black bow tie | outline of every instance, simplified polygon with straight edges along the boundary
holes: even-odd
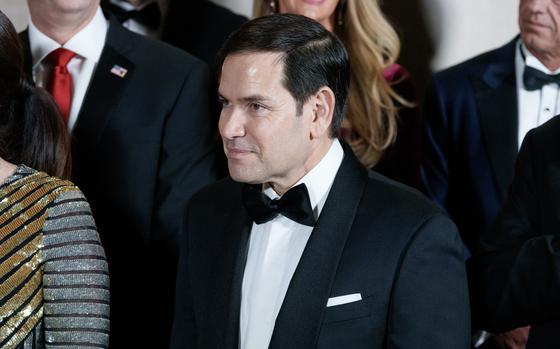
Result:
[[[267,195],[262,192],[260,185],[245,185],[243,189],[243,202],[250,216],[256,224],[261,224],[271,220],[280,214],[300,224],[313,227],[315,223],[314,215],[306,185],[302,183],[290,189],[281,197],[277,199],[270,199]]]
[[[140,23],[153,30],[157,30],[159,28],[161,20],[161,13],[157,2],[153,2],[139,10],[126,10],[117,5],[110,3],[108,5],[109,11],[114,14],[119,22],[122,23],[130,19],[132,19]]]
[[[560,86],[560,74],[550,75],[543,72],[537,69],[527,66],[525,66],[523,74],[523,79],[524,85],[526,90],[531,91],[542,89],[543,85],[551,83],[555,83]]]

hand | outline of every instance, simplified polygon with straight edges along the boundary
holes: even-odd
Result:
[[[508,332],[497,334],[492,335],[496,344],[502,349],[525,349],[526,347],[530,329],[530,325],[525,327],[517,328]]]

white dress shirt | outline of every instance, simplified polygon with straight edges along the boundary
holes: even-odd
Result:
[[[540,90],[530,91],[525,89],[523,81],[523,73],[525,65],[532,67],[547,74],[556,74],[560,73],[560,69],[553,71],[548,70],[538,59],[529,52],[520,39],[516,51],[515,64],[518,99],[518,146],[520,147],[525,136],[528,131],[544,123],[556,115],[560,113],[560,88],[558,84],[552,83],[546,84]],[[525,55],[525,61],[522,59]]]
[[[149,28],[143,24],[133,19],[128,19],[121,24],[126,28],[136,33],[156,39],[158,39],[161,37],[163,25],[168,6],[168,2],[164,0],[158,0],[146,1],[137,6],[134,5],[125,0],[110,0],[110,4],[111,3],[127,11],[140,10],[146,6],[153,2],[157,2],[160,9],[161,15],[161,25],[157,30],[153,30]],[[180,0],[183,1],[193,1],[191,0]]]
[[[276,319],[281,307],[290,282],[304,250],[313,228],[295,222],[283,216],[279,215],[271,221],[258,225],[254,222],[251,230],[247,260],[242,285],[242,294],[240,316],[240,349],[260,349],[267,348],[271,339]],[[344,156],[343,150],[338,140],[335,140],[327,153],[320,162],[299,181],[295,185],[305,183],[308,190],[311,203],[316,218],[318,218],[324,205],[331,187]],[[279,197],[270,186],[263,192],[271,198]]]
[[[38,30],[30,18],[28,31],[33,65],[32,69],[33,73],[33,78],[37,85],[42,87],[46,87],[51,72],[51,68],[48,64],[44,64],[44,59],[53,51],[61,47],[75,52],[76,56],[68,63],[67,67],[72,77],[73,85],[72,102],[68,122],[68,130],[71,132],[74,127],[92,76],[99,61],[105,43],[108,26],[108,22],[103,15],[101,9],[99,8],[91,21],[86,26],[63,45],[61,45]]]

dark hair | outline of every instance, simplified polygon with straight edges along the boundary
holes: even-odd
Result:
[[[5,160],[15,164],[25,164],[35,169],[63,178],[68,178],[70,174],[70,142],[66,127],[59,113],[58,108],[48,93],[42,89],[34,86],[25,73],[23,50],[18,35],[9,19],[0,10],[0,156]]]
[[[317,22],[304,16],[289,14],[275,14],[254,19],[246,23],[231,35],[222,47],[218,56],[218,72],[221,73],[223,63],[227,56],[234,54],[258,52],[274,52],[283,53],[281,60],[284,64],[284,75],[283,84],[297,102],[297,114],[301,114],[304,102],[323,86],[328,86],[334,93],[336,101],[331,128],[331,137],[336,136],[345,113],[349,82],[349,66],[347,53],[343,45],[336,37]]]

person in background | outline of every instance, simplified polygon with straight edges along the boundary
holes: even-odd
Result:
[[[479,241],[482,233],[489,229],[503,203],[513,176],[515,159],[521,142],[527,131],[545,122],[560,112],[560,90],[558,75],[560,68],[560,27],[555,24],[560,22],[560,2],[553,0],[519,0],[519,22],[520,35],[502,47],[485,53],[435,74],[427,91],[423,109],[424,117],[422,156],[422,181],[425,192],[434,202],[444,209],[458,227],[462,238],[470,253],[475,253],[480,246]],[[509,334],[515,337],[527,338],[528,328],[524,328]],[[508,347],[504,335],[496,337],[499,346]]]
[[[0,348],[37,349],[56,347],[89,348],[107,348],[109,340],[109,279],[107,262],[89,205],[81,191],[69,181],[50,176],[46,173],[65,178],[70,175],[70,142],[64,124],[54,103],[46,91],[33,86],[25,74],[23,52],[16,31],[6,16],[0,10],[0,315]]]
[[[143,35],[147,35],[172,45],[185,51],[204,61],[208,66],[210,71],[209,92],[209,111],[212,130],[217,130],[217,124],[220,108],[217,98],[216,57],[218,50],[229,35],[247,21],[246,17],[237,14],[208,0],[102,0],[102,7],[116,17],[126,28]],[[216,161],[218,176],[222,177],[227,175],[227,165],[225,159],[220,152]],[[219,149],[221,146],[221,142],[216,131],[214,141]]]
[[[215,71],[216,59],[216,54],[228,35],[244,23],[248,19],[208,0],[102,0],[102,7],[112,14],[128,29],[142,35],[146,35],[163,41],[182,49],[207,63],[211,71]]]
[[[28,67],[38,85],[46,87],[58,104],[72,137],[72,179],[81,188],[91,204],[110,267],[111,281],[111,346],[117,348],[166,347],[171,328],[175,274],[178,252],[178,244],[184,209],[191,195],[199,189],[215,180],[215,150],[208,113],[207,89],[208,71],[203,62],[171,46],[126,30],[113,18],[105,19],[98,0],[28,0],[30,19],[28,30],[22,33],[28,57]]]
[[[483,328],[493,332],[503,332],[518,328],[531,328],[527,338],[507,338],[507,348],[517,348],[552,349],[558,347],[557,337],[560,326],[560,248],[559,240],[560,236],[560,119],[558,115],[546,123],[528,132],[521,146],[510,191],[493,227],[483,235],[479,251],[468,264],[473,288],[473,308]]]
[[[414,104],[415,94],[408,72],[396,62],[400,49],[400,42],[397,34],[383,14],[377,0],[360,1],[330,0],[314,3],[302,0],[254,0],[254,16],[263,16],[272,13],[291,13],[303,15],[316,20],[342,40],[349,54],[351,65],[351,82],[347,114],[342,126],[339,136],[349,143],[363,165],[391,178],[420,189],[420,158],[421,128],[420,113]]]

